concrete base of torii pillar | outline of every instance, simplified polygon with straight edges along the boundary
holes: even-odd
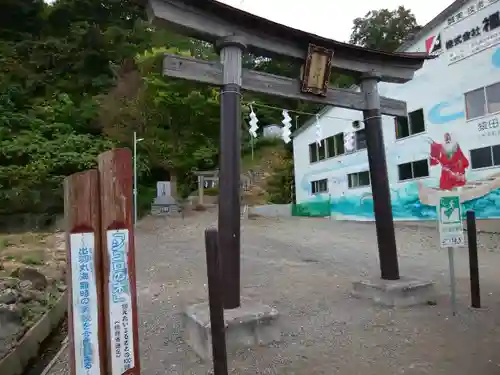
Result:
[[[229,352],[242,348],[267,345],[281,340],[281,330],[278,311],[274,308],[253,300],[242,298],[240,307],[238,308],[224,311],[224,319],[226,330],[226,345]],[[208,302],[205,302],[189,306],[184,312],[183,317],[183,336],[185,341],[195,352],[200,357],[205,360],[212,360],[212,341],[209,306]]]
[[[398,280],[384,280],[379,278],[375,278],[371,280],[367,280],[357,281],[353,283],[353,288],[352,293],[354,297],[369,299],[377,304],[389,307],[405,307],[422,304],[430,304],[435,302],[436,298],[436,293],[433,282],[409,278],[402,277]]]

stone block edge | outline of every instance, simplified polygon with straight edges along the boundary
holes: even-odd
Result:
[[[31,360],[37,356],[41,344],[47,339],[54,329],[62,320],[67,310],[67,305],[68,293],[66,290],[57,301],[54,306],[41,317],[35,325],[28,330],[13,350],[0,360],[0,373],[3,375],[21,375]]]

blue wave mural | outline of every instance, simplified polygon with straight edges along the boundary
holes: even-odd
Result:
[[[418,195],[418,188],[416,183],[412,183],[401,189],[391,191],[392,195],[391,200],[393,212],[393,216],[395,220],[432,220],[437,219],[436,207],[421,204]],[[367,198],[366,194],[337,197],[331,197],[331,211],[333,215],[338,214],[348,216],[354,216],[366,219],[374,219],[374,213],[373,200],[371,197]],[[480,198],[463,203],[463,211],[464,215],[467,210],[475,210],[477,218],[481,219],[492,218],[500,218],[500,188]],[[313,198],[309,202],[317,202],[319,198]]]
[[[465,112],[463,111],[454,112],[450,113],[446,113],[446,110],[453,106],[455,104],[460,101],[463,106],[463,95],[450,101],[445,101],[437,104],[430,109],[428,113],[428,120],[434,124],[440,125],[443,124],[460,119],[465,118]]]

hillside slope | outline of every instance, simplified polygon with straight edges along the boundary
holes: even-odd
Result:
[[[251,155],[244,156],[242,160],[242,173],[241,177],[242,183],[242,203],[249,205],[265,204],[269,202],[273,193],[271,190],[276,189],[274,182],[276,173],[285,169],[290,161],[288,153],[283,143],[279,141],[274,144],[263,146],[254,151],[253,161]],[[287,189],[286,185],[281,188]]]

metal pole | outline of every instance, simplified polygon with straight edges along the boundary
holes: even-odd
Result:
[[[469,259],[470,277],[471,299],[471,307],[476,308],[481,308],[480,290],[479,269],[478,260],[477,237],[477,231],[476,227],[475,212],[472,210],[468,210],[466,216],[467,214],[467,233],[468,237]]]
[[[331,194],[329,194],[328,206],[329,214],[329,218],[331,221],[332,217],[331,202]]]
[[[217,41],[216,46],[219,51],[223,68],[223,85],[221,89],[221,116],[220,139],[220,153],[219,196],[223,198],[219,200],[218,222],[219,244],[221,251],[221,257],[225,289],[223,295],[225,309],[234,309],[240,307],[240,217],[241,213],[240,200],[241,113],[240,96],[242,73],[242,55],[246,45],[237,36],[230,36]]]
[[[387,280],[398,280],[400,277],[391,202],[386,159],[382,127],[382,123],[380,107],[380,99],[378,91],[378,82],[380,79],[377,75],[371,74],[364,74],[361,79],[361,89],[365,95],[366,107],[367,109],[363,111],[371,184],[374,205],[374,209],[381,275],[382,279]]]
[[[220,257],[218,242],[218,234],[216,229],[205,229],[205,240],[208,284],[209,304],[212,342],[212,354],[214,375],[228,375],[227,355],[223,303],[223,293],[221,276]]]
[[[135,131],[134,130],[133,137],[133,200],[134,222],[134,226],[136,225],[137,221],[137,167],[137,136]]]
[[[452,312],[455,317],[456,314],[456,282],[455,277],[454,256],[454,248],[452,247],[448,247],[449,266],[450,270],[450,284],[451,296]]]
[[[254,159],[254,138],[251,134],[251,157],[253,161]]]

